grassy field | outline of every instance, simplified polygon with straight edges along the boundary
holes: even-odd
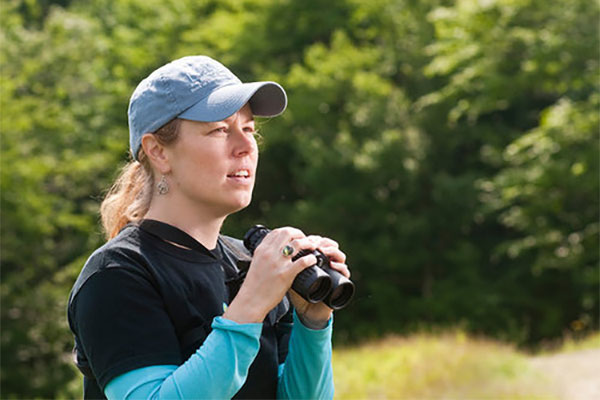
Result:
[[[518,351],[513,347],[496,342],[472,338],[460,332],[441,335],[414,335],[406,338],[394,337],[356,347],[335,349],[333,358],[336,389],[336,399],[556,399],[560,397],[551,389],[549,378],[533,367],[530,362],[531,356]],[[600,347],[600,335],[596,335],[582,342],[567,341],[561,349],[553,351],[566,352],[584,348]]]

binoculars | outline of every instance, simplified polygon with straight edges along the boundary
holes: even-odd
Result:
[[[298,252],[292,259],[292,262],[306,255],[313,254],[317,260],[316,264],[305,269],[299,273],[293,281],[292,288],[302,297],[310,303],[317,303],[322,302],[334,310],[338,310],[346,307],[354,294],[355,288],[354,283],[337,271],[331,268],[330,261],[328,257],[318,249],[314,250],[307,250],[306,249]],[[256,225],[250,228],[244,236],[244,245],[250,252],[253,256],[255,250],[263,239],[271,230],[261,225]]]

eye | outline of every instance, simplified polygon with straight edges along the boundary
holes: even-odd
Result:
[[[221,135],[226,134],[228,133],[227,128],[228,127],[222,126],[214,129],[209,132],[209,135]]]

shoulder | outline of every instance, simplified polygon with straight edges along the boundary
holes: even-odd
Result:
[[[125,268],[131,270],[143,270],[142,266],[144,261],[140,247],[139,229],[133,225],[129,225],[122,230],[118,235],[97,249],[89,256],[82,269],[72,289],[69,302],[70,304],[89,279],[101,272],[114,268]]]
[[[99,249],[90,256],[71,291],[68,304],[67,314],[70,327],[77,335],[80,327],[90,325],[90,321],[98,322],[103,326],[110,326],[115,316],[134,310],[140,314],[151,315],[157,310],[162,310],[163,304],[155,279],[143,264],[137,261],[121,248],[116,248],[110,245]]]

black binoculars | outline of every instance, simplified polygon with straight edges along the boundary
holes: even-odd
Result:
[[[306,249],[298,252],[292,259],[294,261],[301,257],[312,254],[318,259],[316,264],[305,269],[299,273],[293,281],[292,288],[302,297],[310,303],[316,303],[323,302],[332,309],[337,310],[341,309],[347,306],[354,294],[355,288],[354,283],[337,271],[331,268],[330,262],[328,257],[318,249],[314,250],[307,250]],[[254,225],[244,236],[244,245],[252,254],[263,239],[271,230],[261,225]]]

